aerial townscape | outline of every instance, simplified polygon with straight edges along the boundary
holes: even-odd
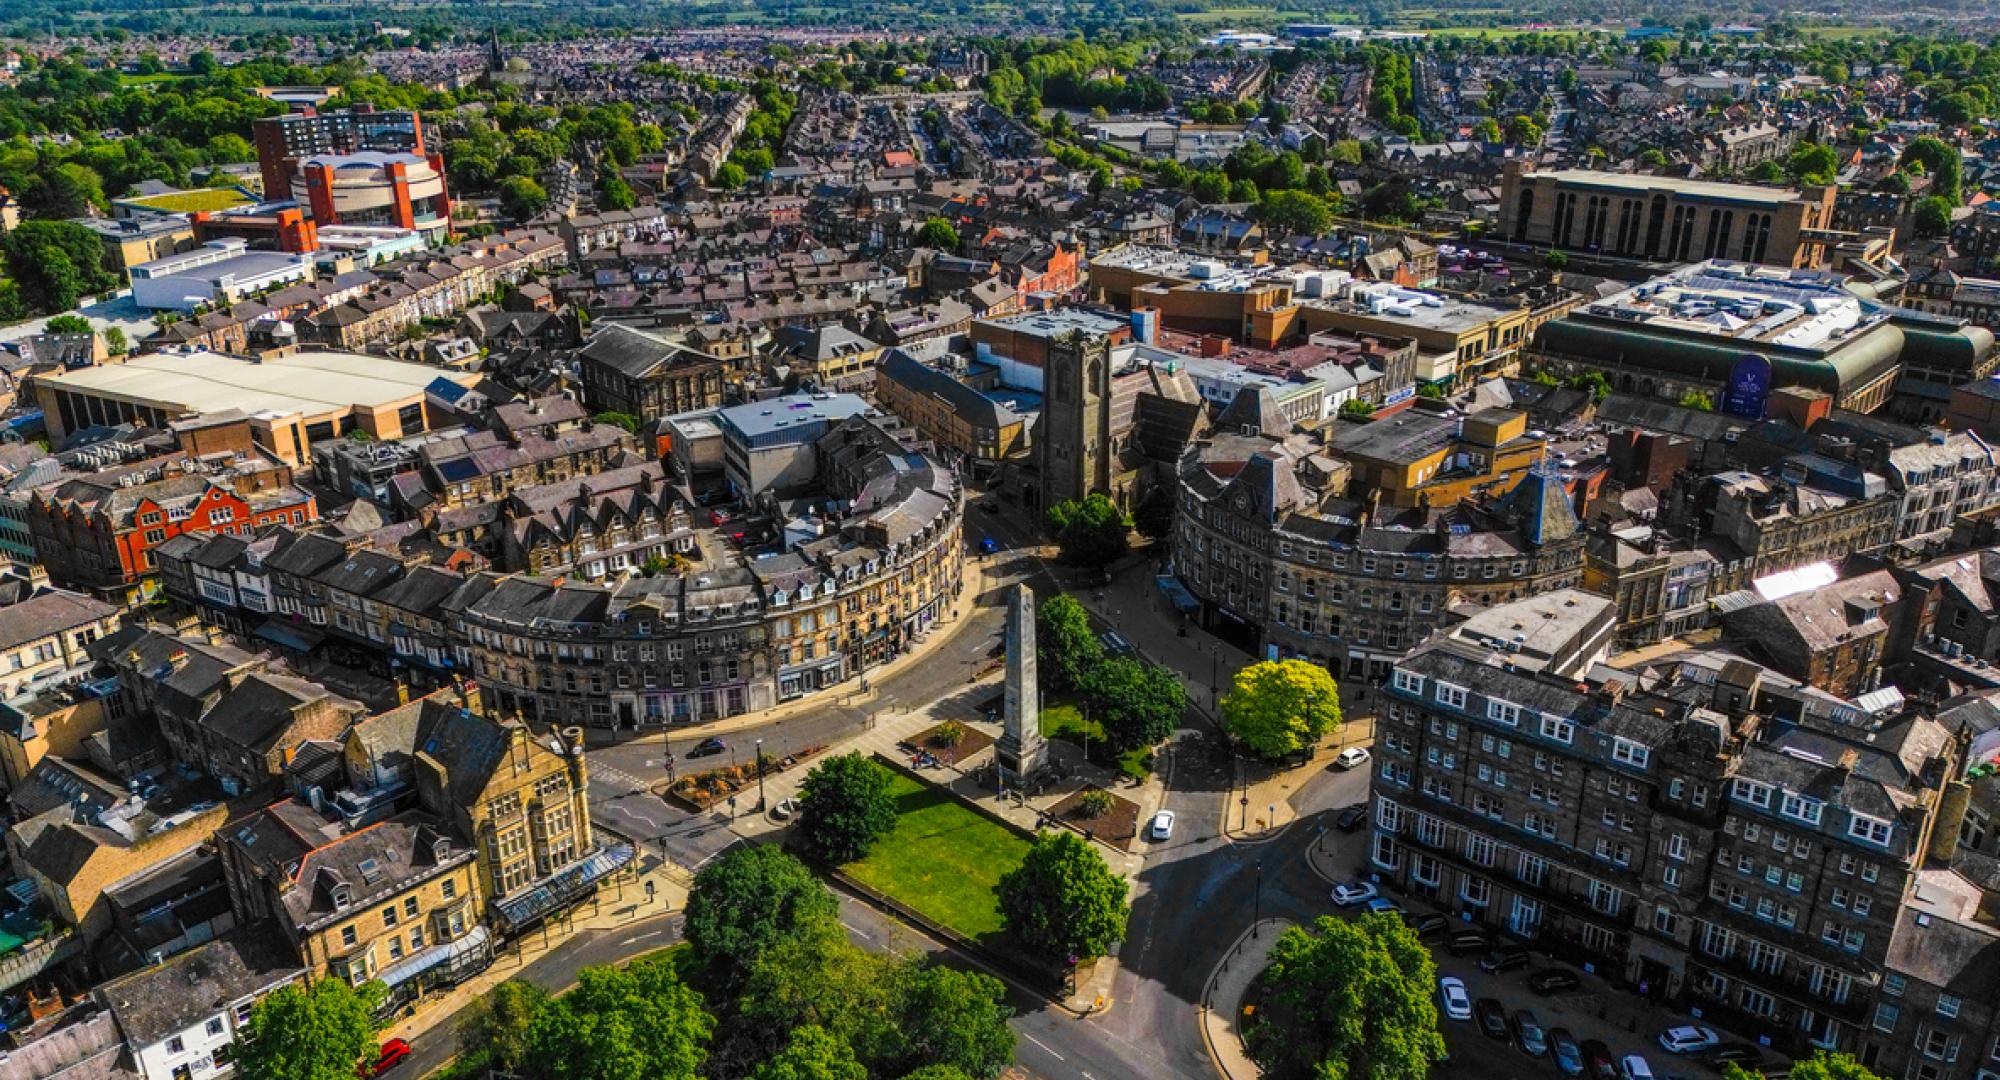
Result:
[[[1687,0],[982,2],[487,0],[0,0],[0,1080],[2000,1080],[2000,8],[1951,0],[1715,5]]]

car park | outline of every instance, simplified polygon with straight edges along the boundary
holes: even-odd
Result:
[[[1619,1080],[1655,1080],[1655,1075],[1646,1059],[1640,1055],[1625,1055],[1619,1062]]]
[[[1504,1007],[1496,998],[1483,997],[1476,1000],[1473,1005],[1474,1018],[1483,1034],[1490,1038],[1501,1041],[1508,1040],[1510,1033]]]
[[[1719,1044],[1719,1037],[1713,1029],[1697,1025],[1685,1025],[1667,1029],[1658,1036],[1658,1043],[1663,1049],[1672,1054],[1694,1054],[1712,1049]]]
[[[1472,1019],[1472,1003],[1463,981],[1455,977],[1444,977],[1439,980],[1439,990],[1441,1007],[1444,1014],[1449,1020],[1464,1021]]]
[[[1523,1053],[1537,1057],[1548,1054],[1548,1042],[1545,1030],[1531,1010],[1516,1010],[1509,1019],[1513,1031],[1515,1044]]]
[[[1379,890],[1372,884],[1364,882],[1344,882],[1335,886],[1331,893],[1331,898],[1337,906],[1347,907],[1361,904],[1379,897]]]
[[[1453,956],[1465,956],[1484,953],[1491,950],[1493,944],[1492,940],[1485,932],[1477,930],[1461,930],[1450,934],[1447,939],[1447,949]]]
[[[1480,958],[1478,965],[1480,969],[1489,973],[1500,973],[1515,970],[1527,966],[1531,959],[1526,949],[1516,945],[1501,945]]]
[[[1563,968],[1547,968],[1536,971],[1527,977],[1527,986],[1536,993],[1546,995],[1570,991],[1580,988],[1580,978],[1575,973]]]
[[[1342,808],[1338,813],[1335,822],[1336,828],[1343,832],[1355,832],[1367,824],[1368,812],[1366,804],[1353,804]]]
[[[1617,1064],[1607,1044],[1597,1039],[1586,1039],[1580,1044],[1585,1066],[1585,1074],[1588,1080],[1617,1080]]]
[[[1152,820],[1149,832],[1150,839],[1154,841],[1163,841],[1171,839],[1176,818],[1174,812],[1170,810],[1160,810]]]
[[[1558,1027],[1549,1030],[1547,1035],[1551,1059],[1563,1075],[1573,1077],[1583,1076],[1584,1060],[1581,1048],[1574,1036],[1567,1029]]]
[[[1340,751],[1336,758],[1336,765],[1343,770],[1350,770],[1365,765],[1370,759],[1370,752],[1364,747],[1351,747]]]

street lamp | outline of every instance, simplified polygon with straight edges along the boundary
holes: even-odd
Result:
[[[758,808],[762,812],[766,807],[765,796],[764,767],[762,749],[764,739],[760,737],[755,740],[757,759],[757,771],[759,786],[759,795]]]
[[[1259,925],[1261,921],[1261,901],[1262,863],[1260,858],[1255,862],[1256,876],[1256,882],[1253,903],[1253,919],[1252,934],[1255,939],[1259,934]]]

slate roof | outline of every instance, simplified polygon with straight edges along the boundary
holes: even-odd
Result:
[[[272,924],[266,922],[243,927],[138,972],[100,985],[92,994],[114,1014],[130,1045],[146,1049],[220,1012],[239,1000],[260,994],[304,975],[294,952]]]
[[[0,651],[5,651],[103,619],[117,613],[117,608],[82,595],[60,590],[49,590],[0,609]]]

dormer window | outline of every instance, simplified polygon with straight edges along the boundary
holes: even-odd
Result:
[[[353,902],[352,897],[351,887],[344,883],[333,885],[330,891],[330,896],[336,909],[345,908]]]
[[[451,847],[449,839],[444,837],[439,837],[433,841],[431,848],[433,857],[437,862],[442,862],[449,856]]]

